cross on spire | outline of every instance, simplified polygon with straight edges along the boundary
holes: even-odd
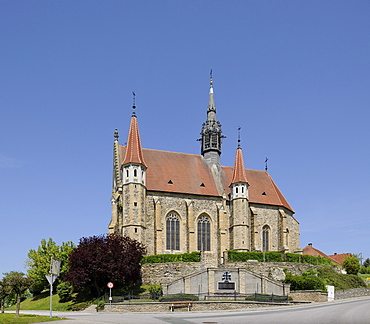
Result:
[[[132,116],[136,116],[136,101],[135,103],[136,99],[136,95],[134,91],[132,91],[133,99],[133,101],[132,110],[133,108],[132,112]]]
[[[240,134],[241,128],[239,125],[238,130],[238,148],[240,148],[240,141],[241,143]]]

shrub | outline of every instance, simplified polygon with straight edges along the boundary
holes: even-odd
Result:
[[[105,302],[103,298],[98,300],[97,299],[96,305],[97,303],[96,308],[96,310],[99,311],[99,310],[103,310],[105,306]]]
[[[325,283],[323,279],[313,275],[299,276],[294,276],[290,274],[289,273],[284,281],[284,282],[289,283],[291,284],[290,289],[293,290],[321,290],[321,291],[325,290]]]
[[[60,298],[60,302],[67,302],[71,300],[72,298],[73,287],[68,283],[66,282],[61,282],[57,287],[57,294],[58,294]]]
[[[261,262],[265,261],[268,262],[283,262],[304,263],[316,265],[323,265],[325,264],[330,265],[332,264],[331,260],[321,257],[315,257],[307,255],[303,255],[291,253],[286,253],[286,254],[278,252],[271,252],[273,251],[265,252],[241,252],[230,250],[228,252],[228,261],[235,262],[246,262],[249,260],[257,260]]]
[[[180,262],[200,262],[200,252],[191,252],[193,253],[173,254],[162,254],[156,255],[144,256],[141,261],[141,264],[159,263]]]
[[[148,289],[150,293],[151,299],[156,300],[154,299],[159,299],[157,298],[163,295],[162,285],[150,285],[148,288]]]
[[[349,289],[366,287],[366,283],[360,277],[356,275],[346,274],[337,273],[332,267],[328,266],[325,266],[318,268],[318,273],[320,278],[324,279],[326,284],[335,286],[335,290],[344,290]]]
[[[91,305],[90,304],[89,302],[82,302],[80,303],[74,304],[72,307],[72,311],[78,311],[83,310]]]
[[[174,295],[170,295],[164,296],[160,298],[159,299],[160,302],[165,302],[182,301],[198,301],[199,299],[199,297],[195,295],[189,294],[172,294]]]

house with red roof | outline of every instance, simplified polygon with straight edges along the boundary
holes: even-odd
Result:
[[[294,211],[267,171],[246,169],[239,137],[235,153],[234,166],[223,166],[220,161],[223,136],[221,124],[217,119],[212,75],[211,74],[206,121],[202,124],[200,136],[201,155],[157,150],[142,147],[135,104],[131,118],[126,145],[119,144],[119,137],[117,129],[114,134],[113,182],[111,203],[112,207],[112,215],[108,230],[112,233],[129,236],[145,244],[148,254],[181,253],[199,251],[215,264],[219,264],[225,250],[248,251],[267,251],[296,252],[300,250],[299,231],[299,224],[294,215]]]

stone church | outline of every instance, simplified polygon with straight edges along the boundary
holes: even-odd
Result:
[[[239,142],[236,150],[234,166],[223,166],[220,162],[223,135],[220,122],[216,118],[213,83],[211,75],[206,120],[201,127],[201,155],[173,152],[142,148],[138,123],[134,103],[126,146],[119,145],[117,129],[114,135],[113,181],[112,198],[112,215],[108,233],[117,233],[131,237],[145,244],[148,254],[180,253],[202,251],[204,257],[216,264],[221,262],[224,250],[247,251],[266,251],[295,252],[300,250],[299,223],[295,218],[293,210],[267,171],[246,169],[244,165],[243,152]]]

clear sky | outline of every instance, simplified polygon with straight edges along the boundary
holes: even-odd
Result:
[[[106,233],[111,216],[112,151],[114,129],[119,128],[121,144],[125,143],[131,114],[132,91],[136,92],[137,112],[143,147],[198,154],[200,150],[199,135],[208,104],[209,72],[212,66],[218,119],[227,138],[223,142],[222,165],[233,165],[237,140],[237,127],[241,127],[242,145],[246,168],[263,170],[268,156],[268,170],[296,213],[300,225],[302,249],[308,243],[328,254],[350,252],[369,257],[370,137],[370,1],[194,1],[43,1],[0,0],[0,273],[16,270],[23,271],[28,251],[39,246],[41,239],[51,237],[58,244],[68,241],[78,242],[80,237]]]

